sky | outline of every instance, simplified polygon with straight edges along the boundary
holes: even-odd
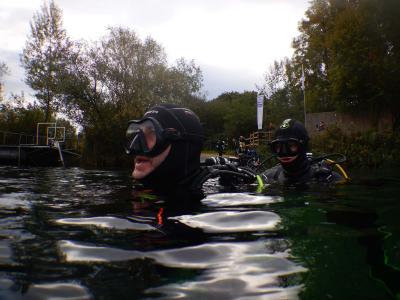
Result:
[[[134,30],[143,39],[150,36],[164,47],[169,62],[172,66],[177,59],[183,57],[188,60],[194,60],[195,64],[201,68],[203,75],[203,88],[201,92],[209,99],[213,99],[222,93],[234,91],[239,92],[256,90],[258,86],[262,86],[264,76],[273,62],[291,56],[293,52],[291,45],[293,38],[299,35],[298,26],[309,5],[309,0],[54,0],[63,13],[63,24],[68,36],[73,40],[97,41],[107,35],[107,28],[120,26]],[[3,79],[6,99],[11,93],[19,94],[23,91],[27,99],[32,98],[33,92],[24,82],[24,70],[21,66],[19,57],[30,33],[30,22],[34,14],[40,11],[44,0],[0,0],[0,62],[6,63],[10,72]]]

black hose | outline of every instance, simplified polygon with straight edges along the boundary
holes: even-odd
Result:
[[[345,155],[338,153],[333,153],[331,154],[323,155],[313,159],[311,161],[312,164],[316,163],[329,158],[330,159],[335,163],[338,164],[345,162],[347,159]],[[331,159],[331,157],[335,157],[338,156],[339,158],[340,159],[336,160]]]

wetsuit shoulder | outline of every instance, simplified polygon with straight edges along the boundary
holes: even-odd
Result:
[[[268,169],[261,174],[261,177],[264,183],[268,184],[273,183],[279,182],[280,175],[283,173],[283,169],[281,165],[277,165],[273,167],[269,169]]]

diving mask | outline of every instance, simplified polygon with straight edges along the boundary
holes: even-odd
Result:
[[[304,141],[293,138],[288,138],[290,139],[279,139],[273,140],[270,144],[271,149],[272,153],[278,156],[279,157],[290,157],[298,155],[302,150],[303,146],[303,142]]]
[[[160,154],[174,141],[182,139],[179,131],[174,128],[163,128],[157,120],[151,117],[140,120],[135,120],[129,121],[127,130],[126,131],[126,143],[125,150],[127,154],[134,155],[141,155],[150,157],[154,157]]]

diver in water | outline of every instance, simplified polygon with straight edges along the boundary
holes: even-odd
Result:
[[[132,177],[144,187],[164,196],[176,202],[184,198],[189,201],[198,200],[204,197],[202,189],[204,183],[211,178],[219,178],[219,183],[224,186],[231,186],[258,182],[259,186],[275,182],[292,185],[300,185],[315,180],[319,182],[332,182],[342,178],[338,173],[332,171],[331,167],[325,164],[325,160],[310,161],[307,156],[308,142],[309,138],[307,132],[302,124],[294,120],[285,120],[275,134],[275,139],[271,144],[271,148],[279,160],[280,164],[260,175],[248,168],[242,167],[236,162],[220,157],[206,159],[204,163],[200,164],[200,157],[204,138],[202,126],[198,117],[189,109],[170,104],[156,105],[145,113],[142,119],[130,121],[126,133],[127,143],[125,148],[127,153],[134,156],[134,168]]]
[[[279,162],[277,166],[267,170],[262,174],[262,178],[265,183],[275,183],[292,186],[300,186],[307,185],[314,182],[319,183],[329,183],[347,180],[347,174],[343,171],[342,176],[338,173],[332,170],[331,164],[337,163],[323,157],[314,160],[307,156],[309,137],[306,129],[300,122],[293,119],[285,119],[276,131],[274,135],[274,139],[270,144],[271,150]]]
[[[154,107],[145,113],[142,119],[129,121],[126,133],[127,143],[125,147],[126,153],[134,156],[134,168],[132,177],[144,187],[172,199],[187,198],[199,200],[204,197],[202,190],[203,183],[209,179],[222,176],[237,177],[242,181],[254,181],[255,175],[249,171],[238,168],[233,164],[220,162],[201,166],[200,157],[204,138],[202,126],[198,117],[189,109],[170,104],[162,104]]]
[[[164,194],[170,194],[174,191],[181,190],[190,190],[193,179],[197,176],[200,171],[200,156],[204,138],[202,126],[198,118],[191,110],[173,105],[164,104],[155,106],[145,113],[141,120],[133,120],[129,122],[126,134],[127,140],[126,153],[134,156],[134,166],[132,177],[139,182],[145,187]]]

